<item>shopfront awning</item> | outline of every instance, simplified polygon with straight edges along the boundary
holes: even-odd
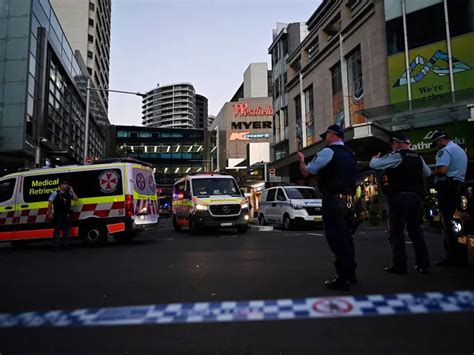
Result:
[[[344,143],[355,153],[359,160],[364,161],[369,161],[371,157],[379,152],[383,153],[390,149],[389,142],[391,134],[390,132],[374,123],[367,123],[355,125],[345,130],[345,136]],[[269,164],[269,168],[281,169],[298,162],[297,154],[294,153]],[[321,140],[316,143],[302,150],[307,158],[312,157],[327,145]]]

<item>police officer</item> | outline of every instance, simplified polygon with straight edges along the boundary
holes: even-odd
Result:
[[[58,250],[60,246],[60,230],[63,234],[64,244],[65,248],[69,247],[70,212],[71,210],[71,200],[77,200],[78,198],[73,189],[66,180],[60,182],[59,189],[53,192],[49,198],[47,215],[48,219],[52,219],[54,228],[54,251]]]
[[[384,190],[388,199],[389,227],[393,264],[385,268],[386,272],[400,275],[407,274],[407,257],[405,248],[404,229],[406,224],[409,237],[412,241],[415,253],[416,270],[421,273],[429,273],[430,263],[422,229],[420,227],[423,208],[423,177],[431,176],[431,170],[420,156],[409,148],[411,140],[405,135],[399,134],[393,136],[391,140],[392,150],[390,154],[380,157],[380,153],[373,157],[369,164],[372,169],[385,169]]]
[[[443,220],[445,237],[444,242],[444,246],[446,254],[446,259],[435,262],[435,265],[444,266],[464,266],[468,265],[468,261],[467,246],[457,242],[457,239],[452,227],[451,221],[455,212],[458,193],[458,187],[460,183],[464,182],[467,168],[467,156],[464,150],[458,145],[450,140],[446,132],[438,131],[433,135],[431,146],[441,148],[436,156],[435,183],[435,187],[437,191],[439,206]]]
[[[306,166],[304,154],[298,151],[299,166],[304,177],[316,175],[322,195],[322,213],[326,238],[329,246],[336,258],[335,264],[337,275],[333,280],[327,280],[325,284],[327,288],[336,290],[349,291],[351,283],[357,283],[355,272],[356,266],[352,236],[349,230],[349,213],[355,191],[355,187],[357,160],[354,154],[343,144],[344,131],[339,125],[331,125],[321,136],[325,141],[327,147],[321,150],[310,163]]]

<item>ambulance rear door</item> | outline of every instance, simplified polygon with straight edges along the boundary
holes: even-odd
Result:
[[[132,170],[133,192],[133,200],[135,212],[133,218],[136,225],[154,224],[158,223],[158,205],[155,181],[152,169],[141,165],[133,165]]]

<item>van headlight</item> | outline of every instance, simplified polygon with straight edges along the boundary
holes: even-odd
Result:
[[[298,205],[291,205],[291,207],[295,210],[301,210],[305,207]]]
[[[467,210],[468,206],[468,201],[466,196],[461,196],[460,201],[460,206],[462,210]]]
[[[208,210],[208,206],[206,205],[197,204],[195,207],[196,210],[202,211],[206,211]]]
[[[249,206],[248,203],[243,203],[245,204],[241,204],[241,209],[245,209],[250,207]]]

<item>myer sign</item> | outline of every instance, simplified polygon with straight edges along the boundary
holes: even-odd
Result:
[[[469,129],[467,121],[462,123],[450,124],[406,131],[402,132],[410,137],[411,141],[411,148],[416,151],[434,151],[438,148],[431,148],[432,137],[437,130],[445,131],[449,136],[451,140],[464,147],[470,147],[474,146],[474,137],[468,133]]]

